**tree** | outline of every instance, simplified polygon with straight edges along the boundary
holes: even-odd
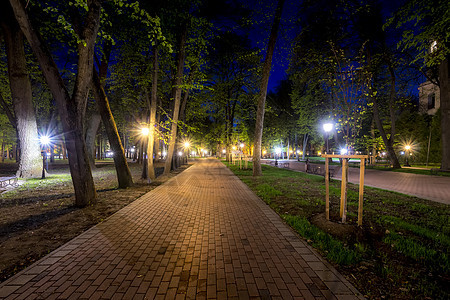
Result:
[[[41,176],[41,161],[40,150],[38,141],[38,133],[35,113],[32,100],[32,90],[27,68],[25,55],[23,35],[16,21],[10,15],[6,15],[1,23],[5,40],[8,64],[8,71],[11,94],[14,110],[14,114],[10,111],[2,97],[1,102],[10,120],[12,125],[16,128],[18,140],[20,144],[20,155],[19,168],[16,175],[21,178],[37,178]],[[2,5],[3,13],[12,11],[7,3],[6,5]]]
[[[403,28],[403,37],[398,45],[403,50],[413,49],[417,51],[410,63],[413,64],[419,63],[427,74],[427,68],[438,68],[438,79],[434,81],[437,82],[440,89],[441,133],[442,152],[441,169],[446,170],[450,170],[450,78],[449,73],[450,63],[450,34],[448,30],[450,26],[450,3],[447,1],[434,0],[430,1],[408,0],[387,23],[388,26],[394,25],[398,28]]]
[[[157,103],[158,81],[158,74],[159,70],[158,65],[158,48],[159,47],[155,46],[153,56],[153,66],[152,87],[151,100],[150,105],[149,128],[149,135],[148,139],[147,152],[146,150],[148,156],[147,163],[148,176],[151,180],[155,180],[156,176],[153,161],[154,145],[155,137],[156,117]],[[146,97],[148,97],[148,93],[146,90]]]
[[[265,104],[267,92],[268,82],[270,74],[272,59],[281,18],[282,10],[285,0],[278,0],[277,6],[268,44],[266,55],[263,67],[259,93],[258,98],[255,129],[253,163],[253,176],[262,176],[261,161],[261,150],[264,120]]]
[[[83,126],[87,97],[92,79],[94,46],[100,22],[101,5],[99,0],[89,0],[87,4],[87,11],[83,17],[78,12],[74,14],[75,22],[83,24],[79,31],[77,48],[78,58],[76,79],[74,89],[71,97],[48,48],[36,28],[32,24],[28,14],[20,0],[9,0],[16,18],[21,28],[38,60],[49,87],[57,104],[64,132],[66,147],[68,152],[70,169],[75,192],[75,204],[80,207],[95,204],[96,200],[96,192],[89,163],[84,136]]]
[[[185,55],[185,50],[188,28],[188,24],[185,20],[180,29],[179,35],[176,73],[174,74],[173,83],[172,93],[173,101],[173,112],[172,117],[170,121],[171,125],[170,135],[168,143],[169,143],[165,164],[164,171],[164,175],[168,175],[171,169],[172,159],[174,154],[176,142],[177,135],[178,121],[179,114],[181,101],[181,86],[183,78],[183,74]]]

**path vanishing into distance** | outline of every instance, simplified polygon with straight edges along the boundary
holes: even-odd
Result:
[[[284,223],[280,217],[273,211],[228,169],[216,159],[196,160],[193,166],[143,196],[106,220],[90,229],[0,285],[0,298],[13,299],[152,299],[244,299],[248,298],[271,299],[363,299],[362,295],[340,274]]]
[[[388,171],[384,171],[366,168],[364,182],[365,186],[369,186],[401,193],[414,196],[425,199],[447,204],[450,204],[450,177],[430,175],[426,175]],[[279,162],[289,162],[289,168],[298,171],[305,171],[305,163],[294,160],[279,160]],[[355,168],[349,167],[349,182],[356,184],[359,184],[359,168]],[[340,180],[342,175],[340,168],[333,178]]]

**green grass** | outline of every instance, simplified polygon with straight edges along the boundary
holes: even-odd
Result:
[[[364,197],[364,209],[363,226],[364,232],[374,232],[375,238],[363,239],[340,236],[333,236],[311,223],[311,217],[325,212],[325,189],[323,177],[266,165],[262,165],[263,177],[252,177],[251,163],[248,170],[239,170],[238,166],[228,166],[231,170],[288,223],[295,230],[322,253],[330,261],[340,266],[349,266],[352,270],[359,268],[361,262],[378,262],[371,268],[371,274],[376,274],[383,281],[388,280],[391,291],[397,291],[401,288],[407,290],[408,297],[415,298],[429,297],[435,299],[447,296],[445,278],[450,277],[450,267],[448,255],[450,251],[450,206],[398,193],[365,186]],[[347,223],[356,226],[358,205],[358,186],[349,183],[347,194],[348,211]],[[339,209],[341,181],[330,180],[330,215],[337,217]],[[362,282],[365,286],[367,295],[371,295],[370,284]],[[379,238],[379,243],[373,240]]]
[[[321,250],[330,261],[342,265],[350,265],[359,261],[360,257],[359,253],[344,246],[344,244],[327,233],[326,233],[310,223],[307,218],[289,215],[282,215],[283,219],[295,230],[306,239],[311,241],[314,247]]]
[[[444,246],[445,247],[450,248],[450,237],[442,232],[436,231],[429,228],[411,223],[397,217],[389,216],[383,216],[380,218],[380,222],[390,229],[397,230],[406,230],[418,236],[423,237],[432,241],[436,244],[436,247]]]
[[[425,264],[433,270],[439,272],[443,272],[448,274],[450,270],[450,263],[448,254],[429,247],[420,242],[409,237],[405,237],[399,234],[395,233],[389,233],[384,237],[383,242],[387,244],[392,246],[395,250],[415,260],[420,263]]]

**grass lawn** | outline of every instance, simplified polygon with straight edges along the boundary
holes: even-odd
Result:
[[[247,170],[240,170],[238,166],[228,165],[230,169],[291,226],[353,283],[367,298],[374,299],[388,298],[395,299],[450,299],[450,206],[402,194],[366,187],[364,195],[364,214],[362,227],[357,227],[358,186],[349,183],[348,196],[348,215],[346,224],[341,224],[338,219],[340,192],[340,181],[332,180],[330,188],[330,211],[331,221],[325,221],[325,192],[324,177],[263,165],[263,177],[253,178],[251,167]]]

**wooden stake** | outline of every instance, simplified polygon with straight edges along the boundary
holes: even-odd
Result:
[[[346,212],[347,198],[347,186],[348,166],[348,160],[344,157],[342,164],[342,172],[341,187],[341,191],[340,212],[340,216],[342,219],[342,223],[345,223],[346,217]]]
[[[359,197],[358,216],[358,225],[360,226],[362,225],[363,211],[363,203],[364,183],[364,179],[365,163],[365,159],[363,158],[361,158],[360,167],[360,174],[359,193]]]
[[[329,220],[329,158],[325,158],[325,177],[326,195],[326,220]]]

